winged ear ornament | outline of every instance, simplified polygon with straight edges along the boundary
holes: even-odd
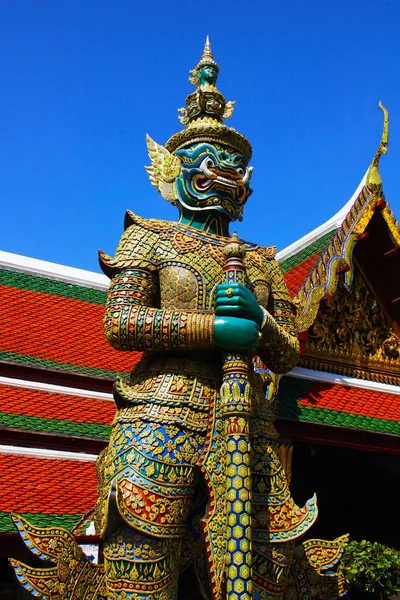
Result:
[[[151,162],[151,166],[144,167],[148,173],[150,181],[155,188],[159,191],[163,198],[173,203],[178,199],[175,182],[181,171],[181,163],[180,159],[171,153],[164,147],[158,144],[148,135],[146,135],[147,146]]]
[[[235,101],[228,101],[225,106],[224,109],[224,111],[222,115],[222,120],[226,120],[230,118],[232,115],[234,111],[234,109]]]

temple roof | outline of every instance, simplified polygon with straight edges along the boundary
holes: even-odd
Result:
[[[112,395],[38,383],[8,380],[3,378],[0,383],[0,420],[5,434],[7,429],[20,430],[25,435],[29,432],[58,435],[60,445],[63,438],[69,451],[64,451],[16,446],[0,446],[0,492],[2,499],[0,517],[0,533],[14,532],[10,512],[17,512],[36,525],[57,524],[71,530],[79,523],[86,513],[92,509],[97,495],[97,482],[94,463],[98,451],[106,444],[114,412]],[[394,451],[397,443],[392,438],[400,435],[400,387],[369,382],[296,368],[291,374],[282,377],[279,393],[278,429],[285,435],[291,422],[295,426],[298,438],[302,439],[299,422],[324,426],[324,437],[327,441],[335,438],[336,433],[347,429],[354,446],[364,447],[353,438],[355,433],[379,434],[380,438],[373,438],[369,448]],[[81,444],[86,437],[99,440],[92,453],[81,453]],[[40,438],[35,443],[40,445]]]
[[[11,519],[11,512],[16,512],[26,517],[32,524],[45,526],[58,525],[71,530],[93,506],[96,499],[96,490],[97,482],[95,464],[96,455],[62,452],[7,446],[0,446],[0,492],[1,498],[0,533],[15,532]]]
[[[398,249],[400,242],[400,231],[399,226],[384,196],[373,192],[367,185],[367,172],[352,197],[335,216],[284,250],[278,253],[276,257],[280,263],[290,294],[299,300],[301,310],[298,325],[300,331],[306,331],[312,324],[317,314],[320,300],[333,295],[337,288],[342,273],[344,273],[345,283],[350,290],[354,272],[354,252],[364,238],[368,238],[371,221],[380,214],[383,225],[381,229],[386,228],[390,239],[389,244],[382,253]]]
[[[310,260],[314,256],[318,257],[324,251],[343,222],[354,204],[365,185],[368,171],[367,171],[354,193],[341,209],[324,223],[313,230],[281,251],[277,253],[276,257],[279,262],[284,273],[288,273],[302,265],[306,260]],[[295,291],[295,294],[304,282],[305,278],[300,280],[300,284]]]
[[[328,231],[317,238],[310,241],[308,245],[298,250],[293,247],[293,253],[286,258],[281,257],[286,255],[282,252],[277,254],[277,259],[281,261],[281,267],[288,290],[292,297],[296,295],[310,273],[315,266],[337,231],[337,227]]]
[[[45,381],[44,374],[48,372],[89,376],[105,382],[104,391],[111,392],[111,385],[117,374],[126,375],[140,358],[140,353],[125,353],[114,350],[107,343],[103,335],[102,322],[107,285],[105,276],[0,252],[0,281],[3,303],[0,312],[0,358],[3,374],[18,380],[18,374],[6,370],[17,365],[35,368],[33,379]],[[367,188],[368,171],[352,197],[334,217],[277,255],[290,291],[293,296],[301,297],[303,309],[315,289],[324,289],[317,299],[314,319],[325,292],[321,275],[315,276],[322,262],[328,264],[326,279],[333,289],[340,277],[340,270],[336,269],[334,287],[328,265],[336,260],[352,262],[352,255],[345,249],[353,226],[358,223],[361,214],[364,231],[375,212],[386,211],[386,222],[392,236],[398,232],[398,226],[387,204],[378,207],[379,197]],[[113,412],[113,403],[96,398],[79,398],[51,389],[31,390],[2,382],[1,412],[6,429],[101,440],[106,441]],[[331,401],[326,406],[304,400],[304,383],[285,377],[281,393],[284,389],[289,401],[282,400],[279,418],[290,420],[294,417],[292,397],[299,398],[296,420],[398,435],[398,431],[390,414],[376,414],[369,403],[367,415],[357,410],[359,396],[353,387],[344,394],[343,388],[335,386],[329,396],[326,386],[321,388]],[[372,393],[371,400],[378,402],[380,397],[378,392]],[[333,400],[339,396],[347,400],[336,405]],[[87,389],[91,386],[74,383],[73,387]],[[307,392],[318,384],[312,383],[307,388]],[[351,237],[353,246],[359,237]],[[9,318],[13,314],[18,314],[18,319]],[[383,404],[389,412],[390,403]],[[65,386],[68,382],[60,381]]]
[[[292,374],[283,377],[280,385],[279,396],[279,417],[286,420],[304,421],[338,427],[399,436],[400,432],[400,390],[397,386],[381,385],[368,381],[366,385],[352,378],[333,377],[329,378],[320,373],[319,377],[326,380],[318,380],[316,374],[311,378],[312,373],[304,369],[295,369]]]
[[[77,269],[70,269],[75,272],[74,284],[64,280],[56,264],[52,273],[48,271],[49,262],[35,261],[36,266],[43,262],[46,268],[45,275],[21,272],[24,257],[17,257],[18,261],[13,262],[15,255],[0,254],[0,283],[2,306],[0,313],[0,361],[16,365],[24,365],[49,370],[95,377],[114,379],[117,374],[129,372],[140,355],[130,355],[119,352],[111,348],[104,337],[102,323],[107,286],[103,284],[101,289],[90,287],[94,283],[82,276],[88,272],[83,271],[80,281],[76,275]],[[31,259],[26,259],[25,269],[29,269]],[[101,277],[96,274],[89,274],[93,280]],[[5,262],[8,268],[1,268]]]
[[[64,448],[78,453],[87,447],[96,454],[105,446],[109,436],[115,408],[111,393],[104,393],[52,385],[39,382],[29,382],[2,377],[0,381],[0,420],[3,431],[3,439],[14,443],[25,444],[32,439],[37,447]],[[323,373],[297,367],[289,374],[282,377],[279,392],[279,431],[285,437],[289,422],[316,424],[372,434],[400,435],[400,388],[396,386]],[[295,437],[302,439],[301,427]],[[379,447],[379,440],[375,440],[369,443]],[[329,435],[335,436],[333,429]]]
[[[398,276],[398,265],[394,266],[393,258],[399,258],[400,232],[399,226],[383,194],[382,183],[378,170],[380,157],[387,152],[388,136],[388,117],[386,109],[379,103],[384,115],[384,127],[381,141],[373,160],[355,192],[342,209],[326,222],[285,249],[277,254],[291,295],[296,299],[298,306],[297,327],[300,332],[308,331],[318,314],[320,300],[332,297],[343,280],[346,289],[351,290],[356,265],[371,272],[370,283],[380,297],[380,303],[389,318],[400,328],[400,284]]]
[[[111,394],[69,388],[40,383],[30,383],[29,387],[26,381],[0,377],[0,422],[3,428],[63,436],[102,440],[108,440],[110,432],[110,427],[115,411],[115,405]]]

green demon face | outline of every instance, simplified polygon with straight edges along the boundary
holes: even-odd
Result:
[[[175,153],[181,160],[181,172],[176,181],[176,186],[179,203],[184,207],[193,211],[215,210],[224,213],[233,221],[242,219],[244,205],[251,193],[250,182],[252,167],[248,167],[244,156],[232,148],[216,144],[198,143],[184,149],[179,150]]]

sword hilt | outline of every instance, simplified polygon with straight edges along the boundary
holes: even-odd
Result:
[[[229,241],[226,245],[223,250],[225,256],[224,279],[224,283],[234,283],[238,282],[245,285],[245,267],[244,260],[246,252],[245,246],[238,237],[236,233],[233,233]]]

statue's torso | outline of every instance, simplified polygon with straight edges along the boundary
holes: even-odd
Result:
[[[175,310],[190,310],[213,311],[214,295],[218,284],[222,282],[225,259],[223,250],[229,238],[208,234],[179,223],[149,219],[143,219],[131,214],[132,224],[125,233],[112,266],[133,266],[146,268],[157,274],[159,289],[159,297],[158,304],[161,308]],[[245,263],[248,286],[255,295],[262,306],[267,306],[274,271],[269,262],[275,255],[275,247],[264,248],[250,243],[245,243],[246,251]]]
[[[104,535],[108,521],[110,491],[115,488],[118,511],[133,528],[152,534],[184,535],[190,500],[194,496],[199,469],[212,473],[211,479],[216,486],[223,453],[223,421],[218,411],[222,378],[222,352],[216,349],[211,351],[171,352],[145,352],[142,359],[133,371],[129,383],[120,381],[116,383],[115,397],[118,407],[108,449],[99,458],[99,499],[96,510],[97,529]],[[154,294],[151,306],[168,312],[185,311],[213,312],[215,290],[223,279],[227,238],[206,234],[176,223],[141,219],[132,215],[132,223],[125,232],[115,258],[107,261],[110,276],[115,272],[138,273],[145,271],[152,278]],[[259,539],[270,539],[264,531],[267,523],[278,521],[277,528],[289,528],[287,540],[309,525],[314,515],[291,504],[288,486],[280,465],[274,440],[277,435],[273,425],[273,401],[277,382],[272,376],[266,400],[262,377],[251,368],[249,373],[251,410],[250,429],[254,475],[253,514]],[[246,283],[261,305],[279,314],[279,304],[270,308],[269,295],[273,300],[282,284],[282,276],[277,263],[273,259],[275,249],[246,244]],[[167,513],[156,513],[154,506],[161,501]],[[151,512],[147,515],[146,498],[152,498]],[[169,513],[170,507],[179,509],[175,516]],[[136,501],[139,497],[143,499],[143,506]]]
[[[158,286],[154,305],[163,309],[208,312],[212,312],[217,285],[222,282],[225,259],[223,250],[229,238],[207,234],[185,225],[163,221],[143,219],[132,215],[133,224],[127,229],[121,241],[117,254],[110,265],[114,268],[143,268],[153,273]],[[222,356],[219,350],[205,352],[165,353],[145,353],[142,359],[132,372],[129,385],[119,381],[115,387],[120,408],[116,416],[116,422],[144,422],[174,425],[202,436],[208,431],[218,397],[222,379]],[[275,252],[275,248],[263,248],[246,242],[246,255],[245,259],[247,284],[263,307],[267,306],[274,271],[270,264]],[[261,382],[255,377],[252,388],[257,404],[265,403]]]

